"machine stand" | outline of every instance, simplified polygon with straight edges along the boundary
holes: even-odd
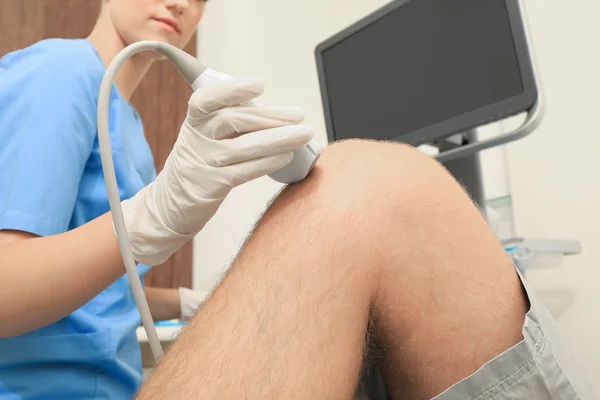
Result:
[[[479,152],[465,156],[449,160],[450,161],[441,162],[455,178],[463,186],[483,213],[486,209],[486,201],[483,183],[483,177]],[[477,142],[476,130],[472,130],[460,135],[461,143],[457,144],[453,141],[445,140],[436,145],[441,153]]]

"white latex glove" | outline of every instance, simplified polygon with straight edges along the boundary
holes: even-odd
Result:
[[[179,292],[181,312],[181,320],[187,320],[191,319],[193,315],[196,311],[206,300],[209,296],[211,292],[205,291],[196,291],[183,287],[179,287]]]
[[[293,158],[292,151],[308,143],[313,138],[313,129],[309,126],[300,124],[304,118],[303,110],[296,107],[274,107],[241,105],[258,97],[264,90],[264,81],[254,78],[235,79],[217,82],[213,86],[195,91],[189,101],[187,115],[173,149],[157,179],[130,199],[122,202],[124,217],[133,253],[137,262],[153,266],[160,264],[202,229],[234,187],[259,177],[270,174],[286,166]]]

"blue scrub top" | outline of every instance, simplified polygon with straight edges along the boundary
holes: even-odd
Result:
[[[0,58],[0,229],[11,229],[30,232],[42,236],[58,234],[80,226],[110,210],[103,175],[97,133],[97,99],[105,68],[93,45],[88,40],[49,39]],[[125,275],[90,302],[56,323],[25,335],[0,340],[0,399],[116,399],[131,398],[138,389],[142,379],[141,355],[135,331],[140,324],[140,317]],[[111,99],[110,116],[110,130],[116,173],[122,199],[130,198],[156,177],[152,153],[145,138],[141,121],[137,111],[121,97],[115,85]],[[140,265],[139,271],[142,276],[150,267]]]

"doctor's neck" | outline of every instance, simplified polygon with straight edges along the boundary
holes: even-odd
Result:
[[[95,47],[106,68],[121,50],[125,48],[126,44],[120,36],[113,24],[106,18],[101,15],[92,31],[88,37],[88,39]],[[152,58],[146,56],[141,53],[131,57],[124,63],[115,79],[115,83],[121,95],[129,102],[135,90],[138,86],[153,62]]]

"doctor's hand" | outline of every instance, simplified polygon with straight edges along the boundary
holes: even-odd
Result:
[[[180,304],[180,318],[186,321],[191,319],[195,313],[204,303],[208,298],[210,296],[210,292],[205,290],[193,290],[183,287],[179,287],[178,289]]]
[[[217,82],[212,86],[195,91],[189,101],[187,115],[173,149],[156,180],[130,199],[122,203],[125,221],[134,256],[137,262],[153,266],[160,264],[203,228],[233,188],[256,178],[273,173],[287,165],[293,158],[292,151],[307,144],[313,138],[313,128],[301,124],[304,118],[303,110],[296,107],[274,107],[246,105],[264,92],[264,81],[253,78],[244,78]]]

